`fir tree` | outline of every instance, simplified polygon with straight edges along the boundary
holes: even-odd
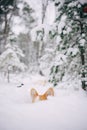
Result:
[[[73,75],[77,73],[78,76],[81,72],[80,71],[81,66],[84,66],[85,64],[85,60],[83,55],[85,55],[85,48],[87,39],[85,38],[87,37],[86,26],[87,24],[84,18],[82,21],[81,16],[81,14],[82,6],[80,2],[77,1],[79,0],[65,0],[64,3],[56,4],[55,5],[57,6],[57,10],[58,12],[56,17],[56,21],[55,21],[58,26],[58,36],[60,36],[61,40],[59,44],[58,45],[58,51],[59,51],[64,54],[67,58],[67,62],[64,68],[65,68],[65,72],[68,72],[68,74],[73,73]],[[83,79],[84,77],[84,72],[82,75]],[[57,72],[60,73],[60,71]]]
[[[7,75],[8,83],[10,80],[10,76],[9,75],[11,72],[20,71],[18,70],[23,71],[26,69],[26,66],[24,65],[25,64],[20,61],[20,57],[24,57],[24,56],[21,50],[16,46],[14,46],[9,43],[5,46],[6,50],[0,55],[0,69],[4,71]]]

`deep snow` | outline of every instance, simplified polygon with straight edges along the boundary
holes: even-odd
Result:
[[[48,97],[48,100],[44,101],[38,101],[34,103],[31,102],[30,94],[30,90],[32,87],[38,89],[36,90],[40,93],[42,93],[47,90],[47,88],[51,87],[52,85],[48,83],[45,84],[45,86],[42,82],[47,78],[44,78],[38,75],[32,75],[34,76],[26,75],[19,77],[15,76],[14,80],[11,81],[11,83],[8,83],[4,80],[0,80],[0,130],[87,130],[87,93],[83,91],[80,87],[75,88],[71,82],[71,87],[68,87],[66,82],[59,84],[55,89],[54,87],[55,95],[54,97]],[[21,82],[24,83],[24,86],[19,88],[17,87]]]

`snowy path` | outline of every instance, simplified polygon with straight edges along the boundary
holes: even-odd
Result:
[[[24,80],[25,85],[23,87],[19,88],[16,87],[16,84],[12,83],[8,84],[6,83],[0,82],[0,130],[87,130],[87,95],[82,90],[76,91],[71,91],[67,89],[59,89],[55,88],[55,97],[49,97],[47,101],[41,101],[32,104],[31,101],[30,94],[29,96],[29,91],[31,87],[34,87],[34,82],[33,82],[28,79]],[[45,86],[37,85],[35,86],[38,90],[39,91],[47,89]]]

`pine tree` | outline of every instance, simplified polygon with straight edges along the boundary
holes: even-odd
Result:
[[[65,70],[64,74],[68,72],[68,74],[73,73],[73,75],[75,74],[79,75],[81,73],[80,70],[81,67],[83,65],[84,67],[85,63],[83,56],[85,53],[85,49],[87,38],[86,40],[87,34],[87,32],[85,30],[87,25],[85,20],[84,18],[82,22],[81,15],[82,6],[81,3],[77,1],[79,0],[65,0],[64,3],[59,3],[57,4],[55,0],[55,5],[56,7],[58,12],[56,18],[56,23],[58,26],[58,36],[60,36],[61,40],[59,44],[58,45],[57,49],[67,57],[67,62],[64,68],[65,68]],[[83,72],[82,77],[84,77],[84,73]],[[81,61],[82,63],[82,65],[81,65]],[[60,71],[57,72],[60,73]],[[56,67],[57,69],[57,66]]]
[[[12,17],[17,13],[15,13],[17,10],[18,9],[16,3],[18,1],[14,0],[9,1],[11,0],[0,0],[0,54],[4,51],[5,47],[5,46],[7,43],[7,38],[9,34],[11,26],[10,28],[10,25]]]
[[[18,2],[17,0],[17,5],[19,9],[18,11],[18,15],[13,17],[11,25],[12,27],[12,32],[14,32],[17,36],[17,40],[16,45],[20,46],[19,47],[23,52],[25,56],[26,57],[22,57],[21,60],[27,65],[29,69],[32,67],[32,60],[35,61],[36,61],[34,54],[35,54],[34,51],[35,53],[35,49],[33,44],[34,44],[31,39],[31,29],[35,27],[37,23],[37,19],[36,17],[35,10],[30,6],[28,1],[20,0]]]
[[[16,46],[15,45],[11,45],[9,42],[5,47],[6,49],[0,56],[0,69],[6,73],[7,75],[8,83],[10,81],[10,77],[9,76],[11,72],[20,71],[24,71],[26,68],[26,66],[24,65],[25,64],[20,61],[20,57],[24,57],[24,55],[20,49]]]
[[[23,21],[21,21],[25,24],[26,30],[28,27],[29,32],[31,28],[32,29],[36,24],[36,21],[35,12],[29,5],[27,2],[23,2],[23,7],[21,11],[23,12],[19,15],[21,16]]]

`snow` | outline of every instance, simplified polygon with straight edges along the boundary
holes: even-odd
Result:
[[[84,40],[86,39],[81,39],[80,42],[80,46],[83,46],[84,47],[86,41]]]
[[[46,82],[47,83],[45,85],[41,84],[45,79],[47,82],[47,77],[42,77],[38,75],[28,75],[24,74],[22,75],[17,76],[19,75],[12,76],[12,78],[11,83],[8,84],[5,80],[5,79],[0,78],[0,130],[37,130],[59,130],[87,130],[87,104],[87,93],[84,92],[76,83],[74,84],[73,82],[69,84],[67,84],[67,82],[58,83],[60,84],[58,86],[54,88],[55,93],[55,97],[48,97],[48,100],[44,101],[38,101],[34,103],[31,102],[30,94],[30,90],[32,87],[37,89],[38,92],[41,93],[45,92],[48,88],[52,86],[53,85]],[[19,88],[17,87],[21,82],[24,83],[24,86]]]
[[[41,16],[42,7],[41,9],[42,5],[41,0],[24,0],[28,3],[29,3],[30,6],[34,9],[36,13],[36,17],[38,18],[38,23],[41,23],[41,19],[42,15]]]
[[[43,0],[42,1],[40,0],[33,0],[35,1],[29,0],[25,0],[28,4],[29,2],[29,4],[33,9],[34,7],[34,9],[36,13],[36,15],[38,19],[38,24],[41,24],[42,22],[41,18],[42,20],[42,4]],[[46,10],[47,14],[46,12],[46,18],[45,23],[50,24],[48,25],[52,25],[54,21],[55,17],[55,11],[54,4],[51,0],[51,3],[50,0],[47,8],[47,12]],[[46,3],[46,1],[43,2]]]
[[[52,2],[50,2],[47,9],[46,16],[46,20],[45,21],[48,25],[52,25],[55,19],[55,10],[54,3]]]
[[[53,64],[57,65],[55,66],[61,65],[65,62],[66,64],[66,60],[67,56],[58,52],[57,51],[55,58],[54,59],[54,63]]]
[[[43,28],[45,33],[44,34],[44,39],[42,40],[46,41],[47,40],[47,36],[48,36],[50,30],[51,30],[55,27],[55,23],[53,27],[53,25],[45,24],[39,24],[39,25],[32,29],[31,31],[31,35],[32,41],[36,41],[36,39],[40,41],[43,36]],[[38,34],[38,32],[39,32],[39,33]]]
[[[14,26],[12,26],[12,29],[14,33],[18,35],[20,32],[24,32],[25,34],[26,29],[25,31],[25,26],[23,25],[20,17],[16,16],[14,18],[13,16]]]
[[[61,35],[62,30],[66,23],[65,24],[66,16],[65,15],[63,16],[62,17],[58,27],[59,32]]]
[[[72,48],[72,47],[67,50],[67,55],[70,55],[72,52],[72,56],[74,56],[79,52],[78,48]]]
[[[87,3],[87,0],[80,0],[78,1],[82,3],[82,4]]]

